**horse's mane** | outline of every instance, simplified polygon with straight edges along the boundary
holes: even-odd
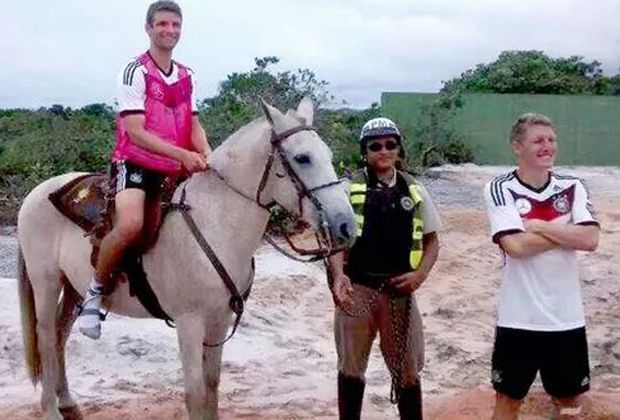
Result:
[[[258,125],[266,122],[265,117],[260,117],[251,121],[240,128],[223,141],[219,147],[228,146],[228,145],[233,146],[250,131],[255,129]],[[296,120],[300,123],[304,123],[299,118],[294,110],[291,109],[287,111],[286,116],[292,118]]]
[[[218,149],[222,147],[232,147],[236,145],[241,139],[245,139],[247,133],[251,131],[256,129],[258,125],[262,124],[266,121],[264,117],[259,117],[261,118],[257,118],[243,126],[237,130],[223,141],[219,147],[218,145]]]
[[[216,169],[222,169],[229,164],[229,160],[231,155],[229,152],[236,149],[238,144],[243,143],[245,148],[265,140],[265,136],[270,134],[269,125],[266,121],[265,117],[259,117],[246,124],[233,133],[226,139],[214,150],[210,161],[214,164]],[[297,121],[297,123],[302,123],[294,110],[290,110],[286,113],[286,117]],[[251,132],[259,130],[262,124],[265,129],[259,137],[250,135]]]

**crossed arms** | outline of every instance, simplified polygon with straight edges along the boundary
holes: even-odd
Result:
[[[524,221],[525,232],[519,232],[502,235],[498,240],[501,247],[508,255],[514,258],[518,258],[525,257],[554,248],[565,248],[586,251],[594,251],[598,245],[599,237],[599,226],[595,223],[589,224],[565,225],[539,220]]]

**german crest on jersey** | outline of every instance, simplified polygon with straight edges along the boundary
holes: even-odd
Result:
[[[570,204],[568,200],[564,195],[560,195],[553,200],[553,206],[555,210],[559,213],[564,214],[569,212],[570,210]]]

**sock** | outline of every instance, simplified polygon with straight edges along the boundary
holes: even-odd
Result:
[[[94,276],[89,285],[89,288],[94,290],[98,292],[102,291],[103,288],[103,284],[98,281]]]
[[[92,339],[99,339],[101,331],[100,322],[100,317],[99,313],[102,301],[102,297],[103,285],[93,278],[85,295],[81,313],[79,317],[79,328],[82,333]]]
[[[84,305],[83,303],[84,308],[90,308],[99,309],[101,305],[102,298],[103,284],[99,282],[94,278],[93,278],[90,283],[84,299]]]

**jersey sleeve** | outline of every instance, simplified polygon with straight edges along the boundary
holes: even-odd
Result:
[[[499,238],[504,235],[520,232],[524,231],[523,223],[521,218],[515,205],[513,197],[505,190],[501,184],[492,181],[485,186],[483,194],[490,226],[492,239],[494,243],[499,243]]]
[[[598,224],[592,203],[591,202],[589,193],[584,181],[578,180],[575,186],[575,195],[572,210],[572,219],[574,224]]]
[[[119,113],[123,116],[129,113],[135,113],[144,112],[144,106],[146,91],[144,72],[140,63],[132,60],[119,74],[117,80],[117,96],[116,100]]]
[[[195,73],[190,69],[188,69],[189,74],[192,86],[191,103],[192,109],[192,113],[193,115],[197,115],[199,113],[197,105],[196,94],[196,85],[197,87]]]
[[[419,183],[416,183],[417,188],[422,198],[421,213],[422,219],[424,222],[424,234],[436,232],[440,230],[442,225],[440,216],[428,192],[424,186]]]

